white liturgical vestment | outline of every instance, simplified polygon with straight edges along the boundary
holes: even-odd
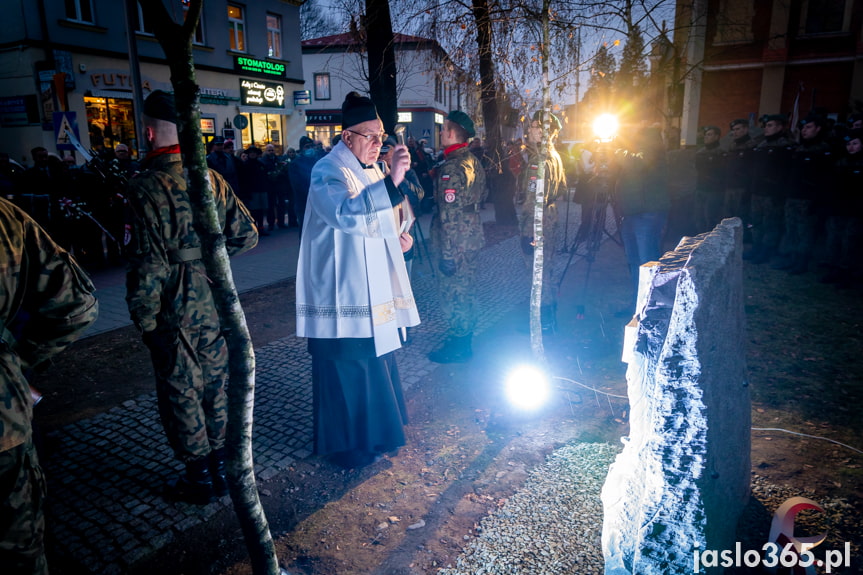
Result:
[[[414,326],[420,323],[399,240],[400,235],[382,173],[375,165],[365,168],[343,142],[339,142],[330,153],[316,163],[313,169],[299,253],[296,286],[297,336],[309,338],[374,338],[376,355],[380,356],[400,347],[399,328]]]

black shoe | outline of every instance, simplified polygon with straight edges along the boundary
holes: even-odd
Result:
[[[210,452],[209,459],[209,468],[213,486],[213,491],[216,497],[223,497],[229,494],[228,484],[226,478],[225,447]]]
[[[428,354],[428,357],[432,362],[444,364],[453,363],[463,363],[469,361],[472,357],[471,335],[459,337],[450,337],[437,349]]]
[[[771,265],[772,269],[783,271],[790,270],[794,265],[794,261],[789,258],[779,258],[776,262]]]
[[[205,505],[217,500],[213,487],[213,483],[209,470],[209,461],[207,457],[186,463],[186,472],[168,483],[165,488],[164,495],[167,499],[198,505]]]

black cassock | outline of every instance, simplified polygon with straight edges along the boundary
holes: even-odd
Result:
[[[312,357],[313,404],[314,424],[314,447],[316,455],[327,455],[342,452],[385,453],[396,449],[405,443],[403,426],[407,423],[407,412],[395,358],[393,351],[376,358],[374,338],[349,338],[327,339],[309,338],[308,349]]]

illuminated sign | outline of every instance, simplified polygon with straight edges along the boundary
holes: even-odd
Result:
[[[241,79],[240,84],[240,105],[251,106],[278,108],[284,108],[285,95],[284,91],[284,87],[280,84],[247,79]]]
[[[286,70],[285,64],[246,57],[238,57],[235,58],[235,69],[239,71],[270,77],[284,77]]]
[[[412,112],[397,112],[397,123],[412,123]]]
[[[303,106],[311,104],[311,94],[310,90],[302,90],[293,92],[294,104],[296,106]]]
[[[437,124],[443,124],[444,120],[444,116],[443,115],[439,113],[435,113],[434,116],[434,123]]]
[[[215,119],[211,118],[201,118],[200,122],[201,124],[201,130],[203,134],[215,134]]]

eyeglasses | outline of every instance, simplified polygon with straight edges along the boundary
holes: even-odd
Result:
[[[365,134],[348,129],[345,129],[345,131],[350,132],[359,136],[363,138],[368,142],[373,142],[382,143],[387,137],[387,133],[373,134]]]

